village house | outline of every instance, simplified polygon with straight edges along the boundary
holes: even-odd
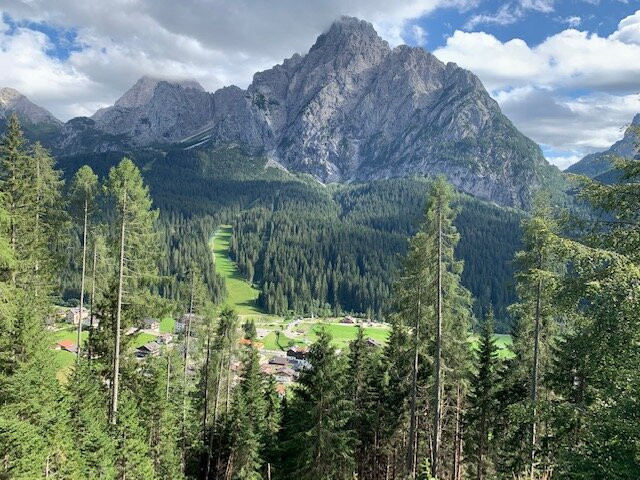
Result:
[[[153,331],[158,332],[159,332],[160,328],[160,323],[157,319],[149,317],[148,317],[144,319],[144,329]]]
[[[286,357],[278,356],[274,356],[269,360],[269,364],[279,366],[289,366],[289,361]]]
[[[291,383],[297,380],[297,373],[292,369],[288,367],[278,367],[275,372],[274,377],[277,382],[285,384]]]
[[[174,329],[175,333],[181,333],[185,332],[189,330],[191,336],[195,336],[196,325],[201,319],[201,317],[195,314],[185,313],[176,323]]]
[[[169,333],[164,333],[159,335],[156,339],[156,343],[160,344],[167,345],[171,344],[173,340],[173,336]]]
[[[300,360],[305,360],[308,353],[308,349],[301,347],[298,346],[294,346],[288,349],[286,354],[288,358]]]
[[[57,350],[64,350],[74,354],[77,353],[77,347],[76,345],[73,341],[69,340],[62,340],[57,342],[56,347]]]
[[[154,356],[160,353],[160,349],[161,347],[158,343],[154,342],[150,342],[137,348],[135,353],[136,357],[140,358],[144,358],[150,355]]]
[[[340,323],[347,324],[355,324],[357,320],[355,317],[351,316],[345,316],[340,322]]]
[[[66,316],[66,322],[76,325],[81,321],[88,319],[90,314],[89,310],[83,307],[81,312],[79,307],[73,307],[67,311]]]

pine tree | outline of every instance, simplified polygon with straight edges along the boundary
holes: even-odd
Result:
[[[243,365],[242,379],[234,393],[234,401],[231,414],[231,425],[232,439],[228,471],[232,472],[232,478],[240,480],[253,480],[262,478],[261,473],[263,469],[264,459],[263,455],[266,429],[266,408],[264,388],[264,379],[260,369],[258,351],[252,346],[248,346],[246,353],[247,357]]]
[[[67,388],[70,404],[71,427],[73,432],[75,446],[78,450],[82,468],[81,473],[81,478],[110,479],[115,477],[115,443],[110,434],[108,418],[108,406],[107,395],[101,380],[90,367],[87,361],[81,361],[77,363],[69,381]]]
[[[308,358],[311,368],[302,372],[299,379],[299,387],[290,405],[290,424],[287,431],[288,436],[285,442],[289,464],[288,468],[289,478],[298,478],[304,480],[331,480],[352,479],[354,472],[353,450],[354,442],[352,432],[347,428],[350,416],[351,402],[345,395],[344,374],[344,365],[332,347],[330,334],[323,330],[318,335],[316,342],[311,346]]]
[[[122,390],[121,407],[115,429],[117,479],[154,479],[154,473],[147,433],[140,421],[139,410],[134,393],[125,388]]]
[[[157,272],[155,257],[157,253],[157,237],[154,231],[153,224],[157,217],[157,211],[151,210],[152,202],[139,170],[130,159],[124,158],[119,165],[110,170],[107,188],[116,204],[119,232],[117,244],[119,261],[115,313],[113,367],[112,380],[111,423],[116,424],[119,397],[120,371],[120,360],[123,300],[126,289],[128,294],[128,305],[135,305],[135,291],[153,280]]]
[[[21,189],[23,172],[26,170],[26,165],[28,162],[28,156],[25,145],[26,143],[17,115],[12,114],[9,119],[0,147],[0,153],[2,164],[1,188],[6,204],[8,219],[8,239],[12,252],[16,253],[17,233],[16,228],[20,221],[19,194]],[[12,276],[12,280],[15,284],[15,271]]]
[[[522,359],[526,361],[530,372],[528,381],[530,417],[529,423],[528,456],[528,467],[531,477],[535,475],[539,433],[537,414],[540,397],[540,379],[547,373],[550,362],[550,353],[554,337],[557,331],[558,318],[554,310],[553,297],[562,265],[551,241],[558,228],[552,217],[548,201],[544,195],[539,195],[534,201],[534,211],[532,217],[523,221],[523,250],[517,253],[516,260],[519,269],[516,275],[519,302],[511,307],[511,311],[517,318],[525,332],[516,339],[517,342],[525,342],[524,346],[514,345],[522,350]]]
[[[477,480],[482,480],[487,474],[492,452],[490,448],[490,434],[492,421],[496,413],[497,405],[496,393],[499,379],[498,375],[499,363],[497,355],[497,348],[493,334],[494,316],[491,308],[484,319],[481,332],[477,357],[477,372],[472,376],[469,400],[468,423],[470,450],[474,460]]]
[[[18,479],[47,478],[59,478],[80,479],[80,459],[73,444],[73,432],[71,428],[69,406],[56,376],[57,364],[50,349],[50,341],[41,328],[38,336],[31,339],[35,345],[30,349],[30,354],[18,363],[9,376],[0,376],[0,456],[3,460],[0,464],[0,476]]]
[[[416,446],[418,442],[417,421],[418,385],[420,352],[426,338],[433,355],[433,378],[431,446],[431,461],[432,475],[437,478],[441,462],[440,453],[442,438],[442,417],[443,395],[449,384],[453,384],[457,396],[461,397],[461,383],[469,354],[467,340],[470,328],[471,312],[471,298],[469,293],[461,284],[460,277],[463,265],[455,257],[455,249],[460,237],[453,223],[458,211],[452,207],[453,189],[444,178],[440,177],[432,183],[424,219],[419,232],[411,239],[403,274],[397,286],[395,301],[399,315],[408,321],[413,330],[413,340],[414,358],[412,388],[410,399],[410,423],[407,456],[407,475],[411,478],[416,478],[418,453]],[[451,382],[443,377],[446,364],[459,375],[452,377]]]
[[[98,178],[90,167],[86,165],[78,170],[74,176],[71,186],[71,192],[74,202],[81,212],[82,222],[82,247],[81,276],[80,297],[79,308],[82,315],[84,305],[85,289],[86,265],[88,229],[89,225],[89,216],[93,209],[98,189]],[[77,351],[77,357],[80,358],[82,346],[82,321],[78,321]]]

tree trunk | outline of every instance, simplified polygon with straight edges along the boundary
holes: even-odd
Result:
[[[80,320],[78,324],[77,339],[77,361],[79,362],[81,354],[82,319],[84,306],[85,277],[86,259],[86,252],[88,213],[88,198],[85,196],[84,209],[83,236],[82,255],[81,284],[79,308],[80,316]]]
[[[171,364],[170,362],[171,358],[170,354],[167,354],[167,368],[166,389],[166,398],[167,402],[169,401],[170,393],[170,368]]]
[[[481,413],[480,426],[477,462],[477,480],[483,480],[484,474],[484,458],[485,444],[487,440],[487,436],[486,431],[487,431],[486,420],[486,411],[483,409]]]
[[[124,285],[124,268],[125,238],[127,205],[126,203],[127,199],[126,180],[125,181],[123,191],[123,199],[120,244],[119,273],[117,300],[115,333],[114,364],[113,373],[113,387],[112,396],[111,415],[110,422],[115,425],[117,417],[118,400],[119,390],[119,374],[120,352],[120,335],[121,321],[122,301]]]
[[[207,339],[206,354],[205,367],[204,392],[204,401],[203,424],[203,444],[207,444],[207,433],[208,413],[209,391],[209,379],[210,357],[211,346],[210,345],[211,333],[211,329],[210,324],[207,328]]]
[[[414,329],[414,359],[412,369],[412,388],[410,402],[410,422],[408,443],[407,456],[407,470],[408,478],[412,479],[416,479],[416,461],[415,463],[417,440],[416,412],[417,394],[417,379],[419,364],[419,354],[418,350],[419,338],[419,329],[421,310],[420,298],[418,298],[416,323]]]
[[[90,317],[91,327],[93,328],[95,327],[94,322],[94,316],[95,312],[94,307],[95,302],[96,286],[96,273],[97,269],[96,265],[97,261],[97,246],[95,243],[95,237],[94,240],[94,250],[93,254],[92,277],[92,289],[91,296]]]
[[[533,480],[535,476],[535,453],[537,437],[537,424],[536,420],[537,412],[538,377],[539,361],[539,350],[541,319],[542,285],[542,279],[539,279],[537,284],[536,299],[535,325],[534,334],[534,350],[531,380],[530,400],[532,405],[532,418],[530,436],[530,478]],[[542,270],[542,256],[540,255],[538,261],[539,263],[538,268]]]
[[[460,480],[461,476],[462,456],[462,423],[461,419],[462,399],[462,394],[460,385],[458,382],[456,394],[456,412],[455,416],[454,455],[453,480]]]
[[[434,364],[435,370],[434,375],[435,379],[434,386],[434,423],[431,472],[433,477],[437,478],[439,471],[439,452],[441,440],[441,413],[442,369],[441,361],[442,353],[442,324],[443,318],[442,279],[443,249],[442,226],[442,210],[441,199],[439,199],[437,215],[438,229],[437,235],[438,243],[437,274],[436,317],[436,344]]]
[[[192,267],[191,278],[189,317],[186,326],[186,333],[184,357],[183,379],[182,390],[182,460],[181,464],[183,473],[184,473],[186,464],[186,399],[187,377],[187,370],[189,358],[189,352],[190,334],[193,321],[194,285],[193,270]]]

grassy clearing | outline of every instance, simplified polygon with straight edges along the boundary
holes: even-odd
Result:
[[[229,242],[232,232],[232,227],[228,225],[221,225],[210,241],[210,247],[213,251],[215,263],[217,273],[224,278],[227,292],[227,297],[225,301],[225,305],[231,306],[241,315],[251,315],[259,316],[263,314],[256,304],[256,300],[260,292],[251,285],[243,278],[238,269],[236,264],[230,259],[228,254],[229,248]]]
[[[173,317],[165,316],[167,317],[162,318],[160,322],[160,332],[163,333],[173,333],[175,326],[176,321]]]

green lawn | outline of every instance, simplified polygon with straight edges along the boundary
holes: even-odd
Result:
[[[77,344],[77,326],[71,325],[65,325],[60,329],[52,333],[53,337],[54,343],[64,340],[70,340]],[[85,327],[83,327],[82,336],[82,343],[86,342],[88,338],[88,329]]]
[[[292,341],[296,345],[312,344],[317,338],[317,334],[324,327],[332,336],[332,342],[335,347],[339,348],[343,348],[347,347],[348,343],[356,338],[357,334],[357,327],[354,325],[347,325],[328,323],[303,322],[297,326],[292,330],[305,335],[299,336],[287,336],[284,331],[280,334],[279,343],[278,345],[275,329],[283,330],[284,325],[274,325],[274,330],[261,340],[264,344],[265,348],[271,350],[286,350]],[[369,337],[382,343],[386,342],[387,337],[390,329],[387,325],[379,327],[364,327],[365,336]]]
[[[171,317],[167,316],[163,318],[162,318],[160,322],[160,332],[163,333],[173,333],[175,326],[176,320]]]
[[[230,259],[228,254],[229,248],[229,242],[232,232],[232,227],[228,225],[221,225],[210,241],[210,246],[214,254],[216,272],[224,278],[227,292],[227,297],[225,301],[225,305],[231,306],[241,315],[262,315],[261,310],[256,306],[256,301],[259,291],[251,285],[243,278],[238,269],[236,264]]]

